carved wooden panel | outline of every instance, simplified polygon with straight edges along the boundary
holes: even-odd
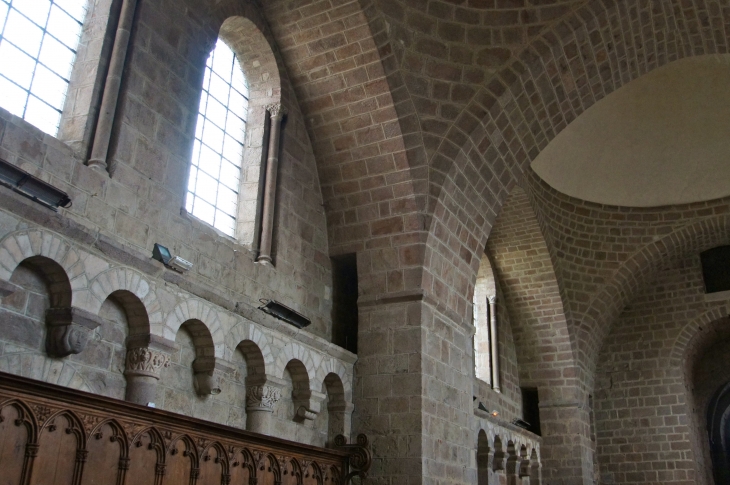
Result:
[[[0,471],[0,485],[15,485],[21,483],[26,457],[27,445],[31,439],[34,432],[32,425],[27,419],[29,412],[25,410],[17,403],[9,403],[0,410]]]
[[[157,484],[156,477],[164,465],[161,459],[164,452],[164,447],[161,436],[152,429],[144,429],[133,435],[132,441],[129,451],[129,468],[127,472],[127,481],[130,485],[153,484]]]
[[[207,446],[201,454],[200,463],[200,472],[197,483],[199,485],[217,485],[221,484],[225,474],[227,474],[228,467],[226,454],[221,445],[213,443]]]
[[[61,411],[48,419],[43,425],[40,433],[38,454],[31,475],[31,484],[36,485],[78,485],[78,478],[80,474],[82,465],[87,453],[84,449],[84,443],[85,433],[77,418],[71,412]]]
[[[104,485],[122,483],[123,467],[129,462],[126,460],[127,450],[126,436],[120,426],[113,421],[107,421],[97,426],[91,433],[87,442],[88,455],[84,467],[81,483],[83,485]]]
[[[0,485],[251,485],[341,485],[349,460],[347,452],[303,445],[198,420],[6,374],[0,372]]]
[[[230,469],[230,485],[249,485],[252,474],[253,460],[246,450],[233,448],[229,450],[230,459],[229,463]]]

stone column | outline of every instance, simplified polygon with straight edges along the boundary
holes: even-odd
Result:
[[[497,297],[495,295],[489,297],[490,317],[490,338],[491,350],[490,354],[492,374],[492,388],[497,392],[501,392],[500,382],[499,361],[498,331],[497,328]]]
[[[256,378],[247,378],[246,383],[246,411],[247,415],[246,426],[247,430],[267,435],[270,434],[270,424],[274,410],[281,397],[281,390],[284,384],[277,379],[268,376],[263,376]]]
[[[120,89],[122,76],[127,54],[137,0],[124,0],[122,5],[105,84],[90,157],[87,166],[103,171],[107,171],[107,158]]]
[[[162,369],[170,365],[170,355],[178,349],[175,343],[163,338],[150,335],[130,337],[127,340],[127,350],[125,370],[125,375],[127,382],[125,400],[142,405],[154,405],[157,385]]]
[[[271,253],[276,193],[276,187],[278,171],[279,153],[279,144],[281,128],[281,122],[286,110],[280,103],[265,106],[270,115],[270,129],[268,153],[263,200],[260,243],[259,254],[256,261],[261,263],[268,264],[272,263]]]

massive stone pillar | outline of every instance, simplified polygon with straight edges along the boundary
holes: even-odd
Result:
[[[392,296],[361,296],[358,301],[359,313],[358,353],[354,398],[353,433],[366,433],[372,442],[373,466],[369,474],[374,483],[393,484],[459,484],[476,483],[477,475],[473,460],[475,442],[471,442],[470,419],[473,414],[473,358],[471,350],[472,323],[447,310],[418,289]]]

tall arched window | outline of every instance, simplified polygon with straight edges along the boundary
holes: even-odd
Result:
[[[56,136],[68,88],[71,69],[75,58],[86,10],[86,0],[0,0],[0,105],[13,114],[22,118],[47,133]]]
[[[498,339],[497,330],[497,304],[496,279],[488,256],[484,254],[481,260],[474,291],[473,308],[473,318],[476,331],[474,337],[475,369],[476,377],[491,385],[494,390],[500,392]]]
[[[230,48],[219,38],[207,61],[199,110],[186,199],[186,211],[229,236],[234,236],[244,139],[248,106],[248,87],[238,60]]]

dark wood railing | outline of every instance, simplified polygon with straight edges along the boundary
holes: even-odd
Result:
[[[337,438],[338,449],[325,449],[265,436],[164,411],[153,409],[16,376],[0,373],[0,484],[14,485],[342,485],[353,475],[362,475],[370,465],[366,439],[362,434],[355,445],[346,445],[342,436]]]

